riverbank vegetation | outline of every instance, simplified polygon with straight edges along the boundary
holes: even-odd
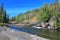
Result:
[[[3,2],[0,6],[0,26],[4,26],[6,22],[7,24],[8,22],[8,18],[9,20],[8,14],[7,16],[6,12],[3,7]]]

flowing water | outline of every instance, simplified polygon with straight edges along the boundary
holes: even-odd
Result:
[[[19,31],[26,32],[31,34],[40,36],[46,38],[50,39],[51,40],[60,40],[60,31],[52,30],[42,30],[34,28],[29,27],[31,28],[27,27],[29,28],[17,27],[16,27],[12,25],[9,25],[8,27],[14,30]]]

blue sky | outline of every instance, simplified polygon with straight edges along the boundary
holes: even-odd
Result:
[[[32,10],[38,8],[39,8],[45,3],[50,4],[51,2],[54,3],[56,1],[54,0],[0,0],[0,5],[3,1],[4,5],[4,8],[9,16],[10,16],[10,18],[17,15],[21,13],[23,13],[27,11]]]

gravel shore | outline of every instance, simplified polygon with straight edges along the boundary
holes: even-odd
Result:
[[[8,29],[6,30],[4,32],[4,30],[0,32],[0,40],[50,40],[48,39],[44,39],[46,38],[39,37],[35,35],[29,34],[24,32],[18,31]]]

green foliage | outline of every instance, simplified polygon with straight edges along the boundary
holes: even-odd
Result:
[[[24,20],[23,14],[21,14],[13,18],[15,20],[18,22],[20,22]]]
[[[55,16],[56,26],[59,27],[60,27],[60,13],[56,13]]]
[[[57,24],[56,22],[56,27],[60,27],[60,22],[58,22]]]
[[[3,23],[7,23],[9,21],[6,21],[10,18],[8,18],[6,12],[3,8],[3,5],[1,5],[0,8],[0,22]]]
[[[39,13],[39,17],[40,21],[47,22],[49,22],[47,21],[51,18],[51,14],[49,13],[48,6],[45,4],[41,9],[42,12]]]

